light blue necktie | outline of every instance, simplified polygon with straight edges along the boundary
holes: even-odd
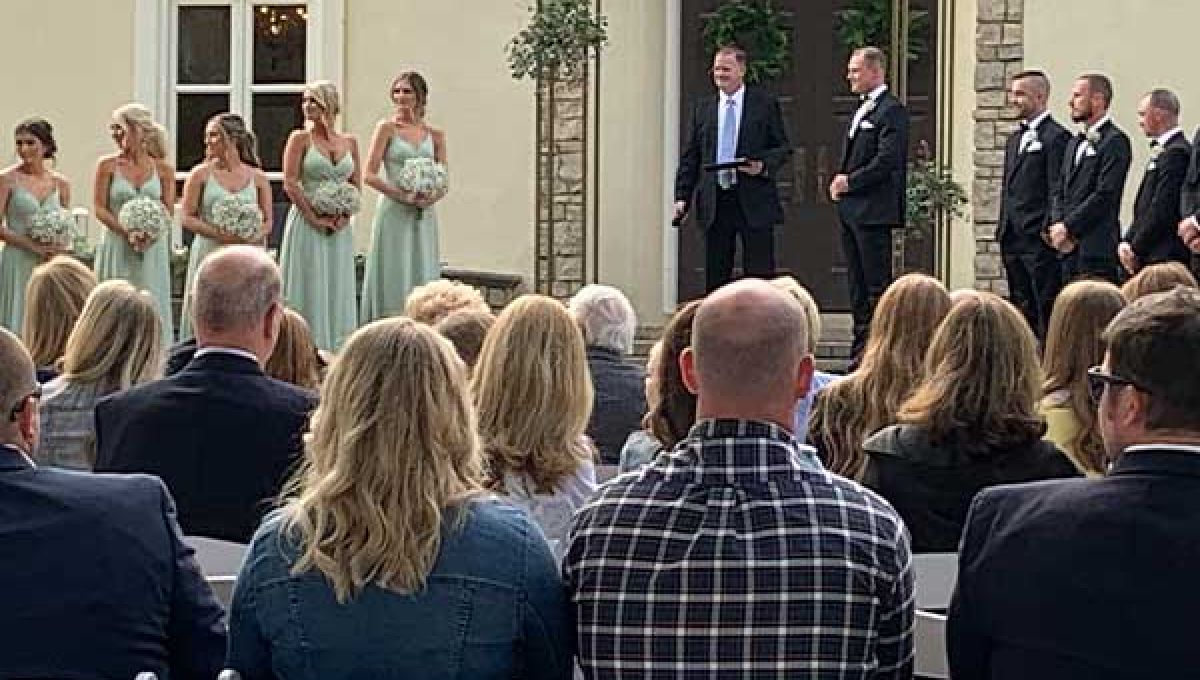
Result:
[[[727,102],[724,120],[721,126],[718,146],[717,159],[718,164],[735,160],[736,146],[736,100],[730,97]],[[736,183],[736,171],[732,169],[718,170],[718,184],[723,189],[730,189]]]

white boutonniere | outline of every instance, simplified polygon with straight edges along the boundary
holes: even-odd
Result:
[[[1040,141],[1036,139],[1028,145],[1025,150],[1025,153],[1032,153],[1039,152],[1043,150],[1043,146]]]
[[[1150,158],[1152,162],[1157,160],[1159,156],[1163,153],[1163,147],[1159,145],[1156,145],[1151,148],[1150,153]]]
[[[1093,128],[1088,130],[1085,135],[1088,145],[1094,149],[1099,142],[1101,137],[1100,133],[1097,129]]]
[[[866,115],[868,115],[876,109],[877,105],[876,101],[872,98],[868,98],[866,102],[864,102],[863,107]]]
[[[1085,156],[1089,157],[1093,157],[1097,155],[1097,150],[1091,144],[1087,144],[1089,145],[1085,148]]]

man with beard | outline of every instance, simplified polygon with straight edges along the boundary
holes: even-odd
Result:
[[[1069,105],[1073,122],[1084,124],[1084,130],[1068,142],[1058,185],[1054,197],[1052,213],[1054,223],[1047,229],[1047,239],[1050,245],[1061,253],[1063,282],[1077,278],[1094,278],[1117,282],[1117,263],[1116,252],[1120,229],[1119,216],[1122,193],[1132,157],[1129,139],[1112,121],[1109,114],[1113,93],[1111,82],[1106,76],[1093,73],[1080,76],[1073,86]]]

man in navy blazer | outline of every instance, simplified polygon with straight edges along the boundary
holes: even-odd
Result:
[[[38,389],[33,361],[18,339],[6,330],[0,330],[0,477],[0,578],[4,591],[0,615],[0,678],[130,679],[144,670],[175,679],[211,679],[222,668],[226,641],[224,615],[194,561],[192,550],[183,543],[170,495],[159,480],[143,475],[96,475],[37,466],[29,456],[38,441]]]
[[[1195,576],[1200,561],[1200,364],[1194,357],[1200,342],[1200,291],[1180,288],[1137,300],[1116,316],[1104,334],[1108,349],[1102,366],[1088,371],[1100,430],[1113,465],[1107,478],[1058,480],[985,489],[974,498],[961,544],[957,588],[950,607],[947,640],[951,676],[976,680],[1088,680],[1195,677],[1200,670],[1200,650],[1194,635],[1200,595]]]
[[[273,261],[259,247],[228,247],[206,258],[197,273],[192,307],[198,347],[195,358],[178,374],[106,398],[96,406],[97,471],[144,472],[160,476],[178,501],[180,523],[186,533],[248,543],[263,515],[269,510],[302,451],[301,436],[316,398],[311,392],[266,376],[261,367],[273,352],[283,312],[280,273]]]

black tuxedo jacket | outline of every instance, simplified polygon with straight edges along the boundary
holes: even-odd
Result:
[[[1200,649],[1195,640],[1196,615],[1200,610],[1200,589],[1196,584],[1196,565],[1200,563],[1200,450],[1183,451],[1160,448],[1123,453],[1108,477],[1082,480],[1059,480],[995,487],[980,492],[974,499],[960,548],[957,588],[950,607],[946,640],[952,677],[1000,680],[1097,680],[1137,678],[1195,678],[1200,671]]]
[[[1077,149],[1083,141],[1082,135],[1073,136],[1066,146],[1059,183],[1054,195],[1052,223],[1062,221],[1077,244],[1077,256],[1084,260],[1116,262],[1116,247],[1119,239],[1121,198],[1132,157],[1130,142],[1127,136],[1110,121],[1099,128],[1100,137],[1091,152],[1086,152],[1077,166],[1074,161]]]
[[[1191,146],[1183,133],[1179,132],[1170,138],[1156,159],[1147,164],[1135,201],[1133,222],[1125,236],[1142,265],[1171,261],[1189,263],[1191,253],[1178,236],[1177,229],[1181,218],[1181,192],[1191,155]]]
[[[271,505],[301,451],[301,436],[316,398],[311,392],[266,376],[256,362],[236,355],[213,353],[194,358],[180,373],[103,399],[96,405],[97,471],[150,473],[161,477],[177,500],[180,524],[188,535],[199,535],[246,543]]]
[[[1183,217],[1195,216],[1200,220],[1200,128],[1197,128],[1192,145],[1192,150],[1189,163],[1187,167],[1181,192],[1181,212]]]
[[[741,172],[737,173],[736,192],[749,229],[765,230],[783,221],[783,212],[774,180],[792,152],[778,103],[774,96],[759,87],[746,85],[744,95],[735,156],[762,161],[765,169],[761,175],[753,176]],[[704,98],[693,106],[684,147],[675,180],[675,199],[693,204],[697,222],[704,230],[712,227],[716,214],[717,172],[704,172],[703,166],[715,162],[719,137],[718,122],[718,108],[721,104],[721,97],[718,93]]]
[[[1063,166],[1062,159],[1070,134],[1051,117],[1047,116],[1036,127],[1036,142],[1030,144],[1026,151],[1020,153],[1020,145],[1023,134],[1019,127],[1010,137],[1006,145],[999,221],[995,237],[1009,253],[1032,253],[1047,247],[1041,236],[1050,223],[1051,196],[1059,181]]]
[[[909,115],[906,108],[888,89],[876,98],[874,109],[864,116],[853,138],[845,137],[840,166],[840,172],[848,175],[849,190],[838,201],[838,212],[843,222],[860,227],[903,227],[905,219],[907,158],[909,129]]]

